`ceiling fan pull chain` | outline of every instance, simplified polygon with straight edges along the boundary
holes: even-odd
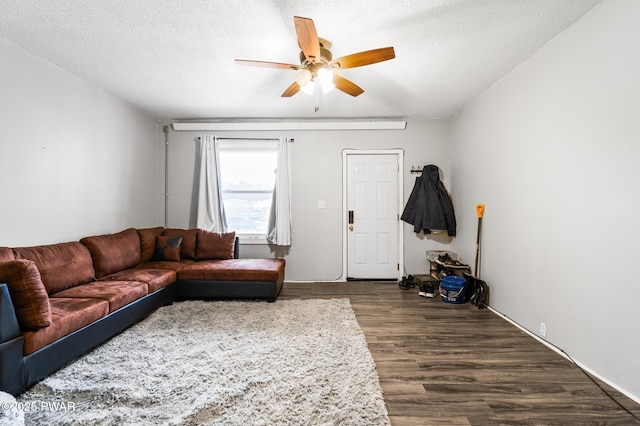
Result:
[[[314,110],[315,113],[318,113],[320,109],[321,93],[321,89],[319,84],[315,84],[314,90],[315,104],[316,104]]]

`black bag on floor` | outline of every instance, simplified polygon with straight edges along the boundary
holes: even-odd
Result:
[[[473,305],[477,307],[483,306],[487,296],[488,288],[486,282],[467,273],[462,273],[466,281],[465,290],[466,295],[466,300]]]

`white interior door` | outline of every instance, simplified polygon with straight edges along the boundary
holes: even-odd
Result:
[[[346,222],[347,260],[347,269],[346,274],[348,279],[397,279],[399,275],[399,201],[399,154],[357,154],[346,154],[346,202],[347,218]]]

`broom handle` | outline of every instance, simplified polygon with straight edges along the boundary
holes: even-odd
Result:
[[[475,265],[475,270],[474,270],[476,278],[480,278],[478,271],[479,262],[480,240],[481,233],[482,217],[484,212],[485,206],[484,204],[477,204],[476,209],[478,219],[477,238],[476,242]]]

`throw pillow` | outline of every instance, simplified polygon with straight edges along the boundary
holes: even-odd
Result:
[[[156,240],[158,236],[162,235],[164,228],[162,227],[156,227],[152,228],[137,229],[140,241],[141,254],[140,258],[140,262],[145,262],[151,260],[155,252],[156,244]]]
[[[212,232],[200,229],[199,228],[198,233],[196,252],[196,260],[219,260],[232,259],[234,258],[235,236],[236,236],[235,232],[222,233]]]
[[[20,259],[12,261],[0,263],[0,281],[7,284],[9,291],[20,327],[24,330],[37,330],[51,325],[51,309],[48,294],[44,285],[41,280],[41,276],[34,262],[26,259]]]
[[[167,237],[169,236],[158,236],[156,240],[156,248],[152,260],[156,261],[160,261],[164,260],[169,261],[180,261],[180,253],[182,246],[184,238],[181,236]]]
[[[162,235],[171,237],[178,236],[183,236],[184,238],[181,253],[181,258],[186,259],[195,259],[196,252],[197,229],[185,229],[167,228],[163,231]]]

